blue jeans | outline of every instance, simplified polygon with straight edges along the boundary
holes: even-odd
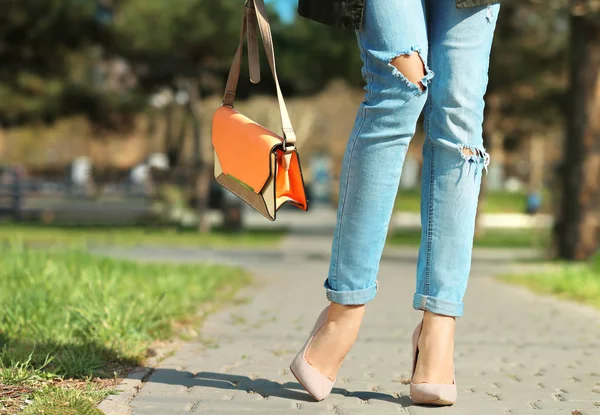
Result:
[[[424,161],[422,175],[421,212],[422,235],[418,260],[416,289],[413,308],[456,317],[463,314],[463,299],[470,271],[476,212],[482,174],[489,162],[489,157],[483,146],[482,129],[485,94],[488,80],[489,58],[499,5],[457,9],[453,0],[367,0],[362,29],[357,34],[363,65],[362,73],[366,83],[365,99],[359,109],[354,127],[345,152],[340,181],[340,196],[329,273],[325,286],[328,299],[339,304],[365,304],[376,296],[379,265],[396,197],[404,159],[421,113],[424,109],[425,142],[423,148]],[[418,52],[424,64],[425,74],[420,85],[410,82],[392,63],[395,57]]]

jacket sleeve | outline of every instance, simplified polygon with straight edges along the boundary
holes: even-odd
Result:
[[[298,7],[298,12],[302,17],[328,25],[338,27],[349,29],[359,29],[361,25],[364,5],[364,0],[299,0]]]

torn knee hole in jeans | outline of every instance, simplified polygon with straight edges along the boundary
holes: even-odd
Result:
[[[491,5],[488,5],[486,12],[486,19],[489,24],[493,23],[494,15],[494,13]]]
[[[485,149],[481,149],[474,147],[460,144],[462,145],[457,146],[463,160],[471,165],[472,164],[482,164],[486,172],[488,171],[488,167],[490,163],[490,157]]]
[[[416,88],[423,93],[426,90],[429,82],[434,75],[432,71],[426,66],[421,57],[419,48],[414,46],[407,50],[397,53],[388,61],[393,70],[393,74],[406,82],[409,87]]]

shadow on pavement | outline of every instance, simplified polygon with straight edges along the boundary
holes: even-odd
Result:
[[[298,382],[287,382],[282,384],[271,380],[260,378],[252,379],[246,376],[211,372],[200,372],[195,375],[190,372],[180,371],[172,369],[157,369],[147,382],[174,385],[181,385],[188,388],[197,387],[205,387],[226,390],[238,390],[258,394],[265,398],[272,396],[296,401],[311,402],[316,402],[303,388]],[[349,397],[355,397],[363,401],[376,400],[399,404],[403,407],[411,406],[412,402],[408,396],[401,396],[397,397],[389,394],[372,391],[350,391],[337,387],[332,390],[332,394],[337,394]]]

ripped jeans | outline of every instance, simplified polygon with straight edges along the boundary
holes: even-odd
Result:
[[[490,159],[483,146],[482,127],[491,46],[500,4],[458,9],[453,0],[367,0],[362,28],[357,34],[363,65],[362,73],[366,83],[366,93],[345,152],[340,181],[340,196],[329,273],[325,286],[328,300],[342,304],[365,304],[376,296],[379,265],[396,197],[404,159],[423,108],[426,138],[423,148],[424,161],[422,174],[421,213],[422,234],[417,269],[417,281],[413,308],[458,317],[463,314],[463,300],[470,271],[476,212],[482,175]],[[420,86],[410,81],[391,63],[395,57],[419,53],[425,69]]]

